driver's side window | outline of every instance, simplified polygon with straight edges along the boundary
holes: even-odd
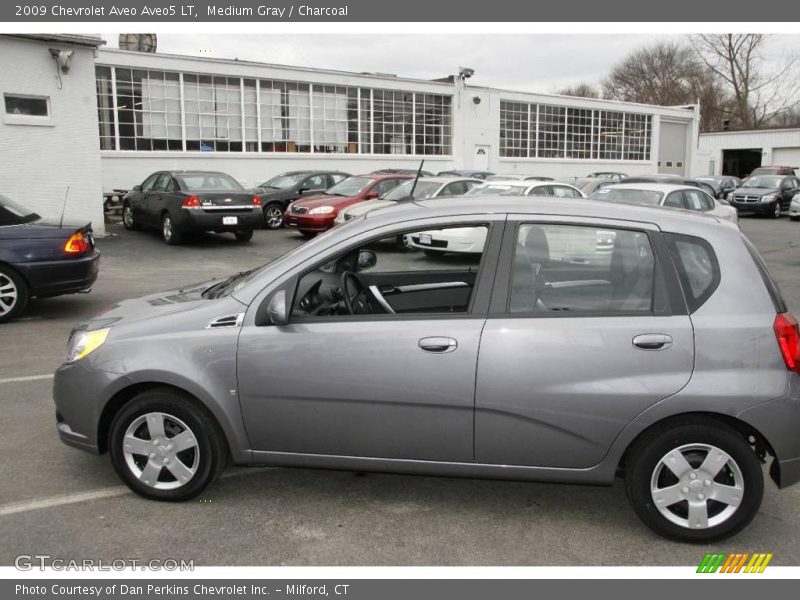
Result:
[[[159,178],[161,174],[159,173],[155,173],[149,177],[143,182],[142,186],[142,192],[147,192],[153,189],[156,182]]]
[[[381,315],[464,313],[469,311],[489,230],[485,224],[407,232],[378,239],[350,249],[318,265],[301,277],[294,297],[291,320],[314,318]]]

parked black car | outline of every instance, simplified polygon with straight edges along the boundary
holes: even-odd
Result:
[[[0,324],[21,314],[30,298],[44,298],[61,295],[89,291],[98,277],[99,254],[95,249],[91,224],[80,225],[43,221],[40,216],[0,194]]]
[[[464,177],[484,180],[489,177],[495,175],[495,173],[487,171],[463,169],[465,170],[453,170],[438,172],[437,177]]]
[[[226,173],[205,171],[161,171],[151,175],[140,185],[135,186],[123,199],[123,226],[130,231],[146,226],[160,229],[163,242],[172,245],[180,243],[186,233],[206,231],[234,233],[237,240],[244,242],[252,238],[253,230],[261,227],[263,218],[261,198],[247,190]]]
[[[742,180],[737,177],[724,175],[718,176],[712,176],[711,175],[698,177],[697,180],[707,184],[714,188],[715,192],[715,197],[718,199],[726,199],[728,194],[732,192],[742,184]]]
[[[793,196],[800,191],[800,180],[793,176],[769,175],[758,175],[749,177],[738,189],[729,195],[728,200],[738,211],[752,213],[769,215],[778,219],[784,212],[788,211]]]
[[[264,227],[268,229],[278,229],[284,226],[284,212],[291,202],[305,196],[323,192],[334,185],[348,178],[350,174],[338,171],[320,171],[304,170],[286,172],[258,185],[255,191],[263,201]]]
[[[716,199],[717,193],[714,187],[710,184],[706,182],[671,174],[656,174],[651,175],[628,177],[623,180],[624,183],[658,183],[678,185],[684,185],[699,188]]]

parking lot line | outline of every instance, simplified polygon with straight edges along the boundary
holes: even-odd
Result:
[[[108,498],[132,494],[131,490],[125,486],[115,486],[91,491],[67,494],[0,505],[0,517],[38,510]],[[275,469],[272,467],[250,467],[226,472],[222,476],[223,480],[248,474],[264,472]]]
[[[51,379],[55,376],[52,374],[45,374],[41,375],[37,375],[18,377],[0,379],[0,384],[14,383],[32,381]]]

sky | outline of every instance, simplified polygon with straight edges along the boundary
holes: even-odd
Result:
[[[682,35],[588,34],[529,35],[513,34],[443,34],[438,36],[414,34],[335,34],[252,34],[238,35],[222,34],[206,35],[161,33],[158,37],[158,52],[243,60],[346,71],[391,73],[403,77],[431,79],[454,74],[460,66],[476,69],[470,84],[524,91],[553,93],[566,86],[581,82],[598,83],[608,74],[611,68],[633,50],[657,40],[684,39]],[[768,58],[778,60],[788,53],[800,51],[800,36],[777,35],[770,38],[766,51]],[[117,47],[119,32],[102,34],[112,49]]]

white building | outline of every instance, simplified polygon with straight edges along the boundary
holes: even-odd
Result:
[[[748,175],[754,168],[764,165],[779,165],[800,168],[800,129],[763,129],[765,130],[728,131],[705,133],[700,135],[698,158],[702,165],[699,174],[722,174],[742,177]]]
[[[355,174],[383,168],[415,168],[424,157],[426,170],[435,172],[455,168],[480,168],[504,174],[516,172],[557,177],[582,176],[595,171],[619,171],[631,174],[667,172],[689,175],[694,158],[699,120],[696,107],[662,107],[475,87],[457,77],[442,81],[418,80],[382,74],[364,74],[226,60],[101,49],[97,61],[103,188],[130,188],[158,169],[209,169],[226,171],[246,185],[255,185],[283,171],[305,168],[336,169]]]
[[[154,171],[166,169],[205,169],[226,171],[250,187],[288,169],[336,169],[355,174],[383,168],[416,168],[423,158],[426,170],[435,172],[457,168],[487,169],[500,174],[517,173],[563,177],[583,176],[594,171],[616,171],[633,175],[663,172],[690,175],[696,170],[699,114],[696,107],[663,107],[476,87],[458,76],[432,81],[381,74],[366,74],[238,61],[103,49],[99,37],[66,35],[2,35],[3,64],[0,70],[0,92],[6,98],[0,134],[0,192],[13,196],[46,217],[58,218],[68,188],[67,219],[91,219],[99,235],[103,233],[102,192],[134,187]],[[67,72],[57,64],[58,50],[72,51]]]
[[[48,218],[59,218],[64,208],[66,221],[92,222],[98,234],[104,233],[100,153],[97,137],[97,117],[95,93],[95,48],[104,43],[99,37],[74,35],[0,35],[0,95],[2,99],[0,125],[0,191]]]

